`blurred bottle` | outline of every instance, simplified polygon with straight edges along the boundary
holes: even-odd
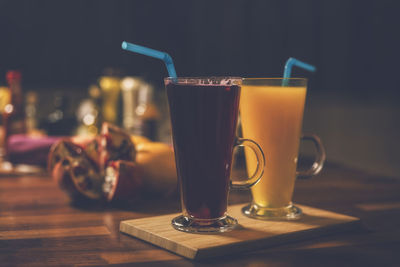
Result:
[[[53,105],[53,111],[50,113],[40,127],[45,129],[48,135],[59,136],[66,136],[71,135],[76,126],[76,122],[75,118],[68,113],[68,101],[67,97],[60,93],[58,93],[54,96]]]
[[[131,134],[140,135],[142,134],[142,122],[136,113],[136,109],[138,106],[138,97],[139,91],[144,84],[143,80],[137,77],[126,77],[121,81],[122,99],[122,122],[123,128]]]
[[[37,93],[32,91],[28,92],[27,92],[25,101],[26,103],[25,109],[27,133],[29,134],[33,134],[37,132],[38,123],[37,114]]]
[[[1,123],[0,132],[0,160],[3,155],[4,157],[4,143],[5,139],[4,124],[3,118],[4,116],[5,106],[10,103],[10,100],[11,96],[10,91],[8,87],[0,87],[0,119]]]
[[[118,125],[119,121],[119,104],[118,106],[120,95],[120,79],[115,76],[103,76],[99,78],[99,83],[102,95],[102,106],[101,111],[103,118],[103,120],[114,124]]]
[[[102,102],[102,93],[100,88],[96,85],[91,85],[89,88],[89,97],[93,104],[96,116],[94,125],[98,128],[99,130],[103,121],[102,110],[101,112]]]
[[[10,103],[10,100],[11,96],[9,88],[4,86],[0,86],[0,111],[1,123],[3,123],[3,119],[2,121],[4,110],[5,110],[5,106]]]
[[[8,137],[14,134],[19,134],[26,133],[26,120],[21,83],[21,73],[18,71],[8,71],[6,75],[7,82],[9,87],[10,97],[9,103],[4,106],[3,117],[3,122],[4,132],[3,143],[6,148],[7,144]]]
[[[152,86],[146,83],[140,89],[138,93],[138,105],[135,111],[137,117],[141,124],[141,130],[140,135],[145,136],[154,141],[158,139],[158,122],[160,118],[160,114],[158,109],[153,100],[154,90]]]
[[[102,121],[101,110],[101,92],[100,88],[96,85],[91,85],[89,88],[89,98],[82,101],[79,106],[76,113],[77,119],[79,124],[76,133],[77,135],[96,136],[99,132],[100,126]]]

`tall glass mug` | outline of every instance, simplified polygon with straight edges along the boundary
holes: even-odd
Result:
[[[178,230],[188,232],[223,232],[231,230],[237,225],[237,220],[227,215],[227,207],[229,187],[238,188],[247,188],[257,183],[262,174],[264,165],[264,156],[262,151],[256,143],[250,140],[236,138],[235,133],[237,125],[239,102],[242,79],[233,77],[212,77],[208,78],[168,78],[164,80],[167,92],[172,128],[173,140],[176,164],[181,197],[181,202],[183,214],[172,220],[172,226]],[[231,167],[233,150],[235,146],[246,146],[252,150],[255,162],[255,171],[251,178],[245,180],[235,181],[230,180]]]
[[[266,167],[260,182],[251,188],[253,201],[242,209],[243,213],[250,217],[261,219],[298,219],[301,215],[301,210],[292,204],[292,198],[296,177],[310,177],[320,172],[326,157],[324,149],[317,135],[302,135],[301,131],[307,86],[307,80],[298,78],[283,79],[277,78],[265,78],[253,79],[243,79],[241,94],[240,110],[243,136],[257,141],[266,154]],[[302,172],[296,171],[300,139],[312,141],[315,145],[317,153],[316,160],[309,170]],[[253,170],[257,164],[257,160],[245,147],[246,164],[249,171]]]

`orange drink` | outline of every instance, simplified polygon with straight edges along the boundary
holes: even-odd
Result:
[[[240,112],[242,125],[243,137],[255,140],[260,145],[266,156],[266,164],[263,175],[259,182],[251,188],[253,201],[244,211],[248,216],[260,218],[274,218],[278,217],[295,218],[301,214],[300,210],[291,204],[295,183],[297,162],[306,94],[307,86],[305,79],[287,79],[287,86],[282,86],[283,79],[243,79],[240,103]],[[250,174],[255,170],[257,162],[251,152],[245,149],[247,169]]]

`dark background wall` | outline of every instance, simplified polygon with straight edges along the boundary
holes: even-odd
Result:
[[[11,67],[23,69],[26,84],[37,85],[59,85],[84,86],[99,75],[103,68],[110,66],[121,68],[127,74],[144,75],[153,80],[160,81],[166,74],[163,64],[144,57],[129,54],[120,49],[121,40],[126,40],[169,52],[174,59],[179,75],[212,75],[277,76],[282,74],[283,64],[290,55],[316,65],[319,71],[312,79],[317,91],[350,91],[360,93],[360,97],[367,97],[376,91],[378,85],[384,92],[399,92],[392,87],[400,82],[400,76],[397,71],[400,42],[398,13],[400,5],[396,1],[346,0],[333,1],[315,0],[270,0],[248,1],[244,0],[218,1],[103,1],[60,1],[0,0],[0,74]],[[296,75],[305,75],[299,71]]]
[[[377,159],[365,155],[375,155],[387,163],[375,167],[375,171],[393,174],[399,171],[397,154],[399,126],[397,102],[400,98],[400,85],[399,63],[400,35],[399,2],[392,0],[330,0],[286,0],[162,1],[104,1],[58,1],[0,0],[0,84],[5,83],[4,74],[8,69],[17,68],[23,71],[25,88],[44,91],[59,88],[82,92],[101,75],[103,69],[107,67],[119,68],[125,75],[142,75],[162,89],[162,80],[167,74],[162,62],[123,51],[120,47],[123,40],[166,51],[173,57],[179,76],[228,75],[255,77],[281,77],[286,58],[292,56],[317,66],[318,71],[312,75],[296,69],[293,75],[310,77],[310,82],[304,126],[305,130],[318,131],[325,139],[331,159],[350,163],[357,166],[368,167]],[[381,139],[390,139],[383,144]]]

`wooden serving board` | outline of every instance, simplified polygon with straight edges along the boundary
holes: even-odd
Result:
[[[301,219],[294,221],[267,221],[252,219],[245,216],[241,213],[241,209],[245,204],[230,206],[227,213],[239,221],[239,227],[230,232],[214,234],[197,234],[187,233],[175,230],[171,225],[171,220],[180,214],[172,214],[131,220],[121,221],[120,226],[120,231],[148,242],[190,259],[199,259],[236,253],[274,246],[286,243],[308,239],[330,233],[335,232],[349,230],[360,225],[360,219],[358,218],[306,206],[298,205],[303,211],[303,215]]]

